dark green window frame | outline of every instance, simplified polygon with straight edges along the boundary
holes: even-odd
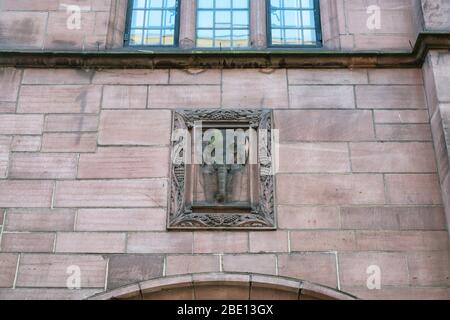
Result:
[[[230,1],[231,6],[222,8],[216,7],[216,1],[220,1],[222,0],[217,0],[213,2],[213,8],[200,8],[199,4],[199,0],[196,0],[196,20],[195,24],[196,40],[196,47],[201,48],[217,49],[226,48],[234,49],[239,48],[248,48],[251,46],[250,15],[250,0],[244,0],[248,3],[246,8],[233,8],[233,0]],[[216,12],[230,12],[231,20],[230,27],[216,27]],[[212,27],[199,27],[199,13],[208,11],[213,11],[213,16]],[[247,27],[240,27],[235,24],[233,17],[235,12],[247,12]],[[212,46],[205,46],[199,45],[199,39],[204,38],[199,35],[199,31],[212,31],[212,37],[210,37],[212,42]],[[216,42],[220,43],[220,39],[217,35],[217,31],[230,31],[230,46],[221,46],[216,44]],[[243,31],[247,33],[247,44],[244,46],[234,46],[233,44],[238,41],[234,36],[234,31]]]
[[[126,29],[125,31],[124,42],[125,46],[142,48],[149,47],[178,47],[179,38],[180,0],[174,0],[176,6],[172,7],[166,7],[168,0],[160,0],[163,4],[161,8],[150,8],[151,1],[156,1],[154,0],[145,0],[145,7],[134,9],[134,4],[136,0],[128,0]],[[158,26],[145,27],[145,22],[150,12],[154,12],[156,11],[161,13],[161,24]],[[159,30],[159,43],[144,43],[144,33],[151,30],[158,32]],[[137,28],[133,27],[133,14],[136,10],[144,13],[144,26]],[[163,20],[168,13],[174,11],[174,27],[172,28],[168,27]],[[133,43],[132,38],[134,30],[138,30],[142,31],[142,42],[139,44]],[[173,42],[169,44],[163,44],[163,38],[168,30],[173,32]]]
[[[296,27],[290,27],[282,26],[279,28],[273,28],[272,23],[272,14],[273,8],[271,5],[271,0],[266,0],[267,24],[267,46],[270,48],[317,48],[322,47],[322,35],[321,31],[320,10],[320,0],[312,0],[313,4],[314,18],[314,28],[310,27],[304,27],[303,24]],[[314,32],[316,40],[314,44],[287,44],[289,43],[275,44],[273,43],[272,34],[273,29],[278,29],[282,31],[291,30],[297,30],[303,32],[305,30],[315,31]],[[290,10],[294,10],[301,11],[304,9],[297,7],[286,7],[282,5],[278,10],[283,11]],[[281,4],[285,0],[280,0]]]

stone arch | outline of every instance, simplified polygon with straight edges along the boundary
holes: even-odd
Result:
[[[88,299],[101,300],[176,300],[180,299],[189,300],[221,299],[226,300],[353,300],[357,298],[350,295],[334,289],[300,280],[282,277],[266,275],[234,273],[205,273],[201,274],[193,274],[164,277],[140,282],[95,295]]]

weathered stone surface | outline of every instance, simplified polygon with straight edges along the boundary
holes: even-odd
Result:
[[[55,237],[55,233],[6,233],[2,235],[1,250],[3,252],[33,252],[42,253],[53,252],[54,243]]]
[[[448,251],[437,251],[433,252],[419,252],[408,254],[408,261],[409,273],[411,284],[421,286],[441,286],[450,284],[450,256]]]
[[[49,85],[45,86],[37,85],[23,85],[20,92],[18,108],[18,113],[96,113],[100,110],[101,90],[101,86],[75,85]]]
[[[280,145],[279,164],[279,173],[327,173],[350,172],[350,165],[348,145],[343,143],[286,143]]]
[[[82,207],[86,208],[107,207],[127,207],[131,208],[136,207],[162,207],[166,206],[167,186],[166,180],[158,179],[152,180],[96,180],[58,181],[56,185],[55,196],[54,202],[56,207]]]
[[[341,208],[341,223],[343,229],[354,230],[360,229],[361,230],[445,230],[445,218],[443,208],[431,206],[409,207],[345,207]]]
[[[42,85],[46,84],[51,85],[74,84],[89,84],[93,75],[93,70],[66,69],[25,69],[22,82],[24,84]]]
[[[413,124],[429,124],[429,116],[427,110],[375,110],[374,112],[375,122],[381,124],[406,124],[404,123]]]
[[[0,253],[0,288],[11,288],[13,287],[16,271],[18,256],[19,255],[15,254]]]
[[[26,134],[31,134],[29,135],[37,134],[41,134],[43,129],[43,116],[39,115],[26,115],[0,114],[0,123],[2,124],[0,128],[0,134],[6,134],[10,135],[19,134],[17,135]]]
[[[350,86],[289,86],[290,108],[297,109],[355,109],[354,87]]]
[[[81,288],[104,288],[105,284],[106,268],[107,261],[102,256],[90,255],[44,255],[26,254],[21,257],[16,285],[19,287],[36,287],[59,288],[67,288],[68,270],[73,273],[71,266],[79,266],[82,275],[81,279]]]
[[[450,27],[450,5],[447,1],[443,0],[422,0],[422,5],[425,23],[425,28],[431,30],[448,30]]]
[[[223,87],[222,100],[223,107],[232,108],[288,108],[288,93],[286,77],[286,70],[250,70],[246,69],[242,70],[237,69],[235,70],[223,70]]]
[[[428,124],[412,124],[390,125],[384,125],[376,125],[377,139],[383,141],[431,141],[432,137],[430,127]]]
[[[323,205],[368,204],[384,204],[384,187],[383,180],[381,175],[288,175],[284,174],[277,177],[277,192],[279,204],[288,205]]]
[[[282,276],[293,277],[299,279],[307,279],[311,282],[331,287],[337,287],[336,263],[334,254],[324,254],[318,253],[316,254],[304,254],[282,255],[278,257],[278,262],[279,274]]]
[[[6,178],[8,168],[9,164],[9,155],[11,147],[11,138],[9,137],[4,137],[0,136],[0,179]]]
[[[439,180],[436,174],[406,174],[404,175],[388,175],[385,177],[386,181],[386,196],[388,203],[395,204],[403,204],[407,205],[412,204],[442,204],[442,199],[439,184]]]
[[[47,132],[93,132],[97,131],[98,125],[98,116],[94,115],[48,115],[45,120],[44,131]]]
[[[223,258],[223,270],[226,272],[243,272],[263,274],[276,274],[276,255],[225,255]]]
[[[194,248],[193,246],[194,253],[237,253],[248,252],[249,246],[248,241],[248,237],[246,233],[230,232],[195,232],[194,235]]]
[[[12,102],[16,101],[20,84],[22,73],[20,70],[12,68],[0,68],[0,101],[12,101]],[[0,40],[2,37],[2,30],[0,22]],[[4,17],[3,15],[0,11],[0,16]],[[4,43],[1,40],[0,43]]]
[[[356,249],[356,240],[354,232],[350,231],[292,231],[290,234],[290,247],[292,252],[321,251],[352,251]]]
[[[336,207],[306,207],[284,206],[278,206],[277,212],[278,218],[278,226],[283,229],[339,229],[340,227],[339,209]]]
[[[168,70],[161,70],[139,69],[114,69],[110,70],[96,71],[92,81],[95,84],[125,85],[154,84],[168,84]]]
[[[42,49],[44,42],[46,21],[48,13],[46,12],[34,12],[18,11],[14,12],[8,11],[2,11],[0,14],[0,41],[2,48],[9,49]]]
[[[300,110],[298,111],[275,111],[275,119],[276,127],[279,129],[281,142],[292,141],[326,141],[330,142],[351,141],[367,141],[374,140],[374,131],[371,111],[364,111],[342,110],[338,111],[320,110]]]
[[[149,232],[145,233],[131,233],[128,235],[127,248],[127,253],[192,253],[193,240],[192,233],[178,233],[156,232]]]
[[[187,274],[193,273],[216,272],[220,272],[220,259],[218,255],[172,255],[167,257],[166,275]]]
[[[15,152],[26,152],[39,151],[41,146],[41,136],[15,136],[12,141],[11,150]]]
[[[10,232],[29,232],[33,231],[37,232],[54,231],[73,231],[75,216],[75,210],[65,209],[9,209],[7,217],[5,221],[4,230]]]
[[[76,177],[77,167],[77,156],[74,154],[59,154],[29,153],[14,153],[11,158],[11,163],[9,173],[10,178],[21,179],[72,179]]]
[[[143,111],[137,111],[132,110],[128,111],[103,111],[100,118],[99,139],[99,145],[168,145],[170,141],[171,115],[169,111],[157,111],[153,110]]]
[[[50,181],[0,181],[0,207],[9,208],[7,207],[17,208],[36,207],[34,208],[43,207],[50,207],[52,198],[53,187],[54,183]]]
[[[356,231],[356,238],[359,251],[411,251],[409,252],[420,251],[447,250],[449,246],[448,232],[444,231]]]
[[[425,109],[427,105],[425,98],[425,94],[423,86],[401,86],[391,85],[389,86],[356,86],[356,92],[357,108],[372,109]]]
[[[220,96],[221,94],[220,86],[212,86],[208,85],[200,86],[181,86],[174,85],[170,86],[149,86],[148,101],[148,107],[156,109],[197,108],[220,108],[221,100]]]
[[[85,154],[81,155],[79,161],[78,178],[86,179],[90,179],[94,178],[98,179],[107,178],[144,178],[167,177],[168,175],[169,152],[168,148],[144,148],[140,147],[132,148],[126,148],[118,147],[116,148],[99,148],[95,154]]]
[[[155,278],[163,275],[163,256],[147,255],[131,255],[127,254],[125,255],[114,255],[109,258],[108,271],[108,289],[114,289],[125,285]]]
[[[328,85],[333,84],[338,85],[361,84],[368,84],[367,70],[361,69],[346,70],[342,69],[323,69],[319,70],[315,69],[288,69],[288,77],[290,85]]]
[[[422,69],[374,69],[372,70],[368,70],[369,84],[384,85],[389,84],[392,85],[423,85]]]
[[[41,151],[44,152],[81,152],[79,153],[88,152],[95,152],[97,145],[97,133],[47,133],[43,135]]]
[[[89,233],[85,232],[81,233],[67,232],[58,233],[56,241],[55,252],[60,253],[124,253],[126,244],[126,233],[107,233],[103,232],[95,233],[93,232]]]
[[[341,285],[348,286],[365,286],[367,282],[367,271],[370,266],[376,266],[380,267],[382,275],[382,286],[406,286],[409,284],[408,273],[408,268],[405,254],[393,253],[344,253],[338,255],[340,279]]]
[[[221,84],[221,70],[215,69],[186,69],[180,70],[176,69],[172,69],[170,72],[170,84],[183,85],[206,85]]]
[[[129,232],[136,231],[164,231],[166,226],[166,211],[158,208],[149,208],[145,209],[79,209],[75,226],[75,231],[125,231]]]
[[[112,86],[104,86],[103,93],[102,108],[107,109],[145,109],[147,105],[147,98],[148,86],[122,86],[114,85]]]
[[[88,298],[103,291],[103,288],[93,289],[86,289],[74,290],[66,289],[36,288],[17,288],[13,289],[0,289],[0,300],[21,300],[19,301],[28,300],[59,300],[83,300]]]
[[[272,231],[268,232],[249,232],[249,240],[250,252],[256,253],[277,252],[287,252],[289,247],[288,242],[288,236],[287,232],[283,231],[279,231],[275,232]]]
[[[353,172],[394,172],[398,173],[405,172],[423,172],[425,173],[436,172],[436,168],[432,143],[351,143],[350,146],[352,169]]]

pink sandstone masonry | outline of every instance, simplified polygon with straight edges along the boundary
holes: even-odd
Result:
[[[54,298],[83,298],[104,290],[160,276],[206,272],[245,272],[294,277],[341,290],[361,298],[449,298],[449,243],[427,103],[421,70],[131,70],[50,70],[5,68],[1,70],[0,203],[2,219],[0,298],[37,298],[43,293]],[[275,232],[166,232],[166,212],[171,109],[182,106],[188,108],[207,108],[258,107],[273,108],[281,143],[280,167],[276,185],[279,229]],[[382,290],[372,291],[366,288],[366,267],[379,264],[383,271]],[[82,291],[66,290],[66,268],[74,263],[82,269]]]
[[[324,297],[349,298],[338,291],[363,299],[450,299],[450,155],[450,55],[448,50],[431,50],[420,67],[333,69],[312,66],[305,69],[265,68],[145,69],[57,68],[0,66],[0,299],[86,299],[102,293],[109,298],[129,284],[136,291],[177,283],[219,280],[223,283],[243,283],[248,291],[249,281],[296,286],[303,280],[305,296],[322,293]],[[275,127],[280,132],[279,169],[275,178],[277,231],[200,231],[170,232],[166,229],[172,111],[178,109],[248,109],[265,108],[273,110]],[[0,51],[29,50],[40,52],[67,51],[80,54],[86,51],[122,50],[126,15],[126,0],[0,0]],[[447,0],[320,0],[324,52],[410,52],[420,32],[450,32],[450,8]],[[180,42],[181,49],[191,48],[195,42],[195,0],[182,0]],[[265,12],[265,0],[252,0],[252,50],[266,47],[265,23],[257,19]],[[82,8],[83,28],[70,33],[64,28],[67,2]],[[383,23],[380,28],[368,31],[365,27],[368,5],[379,4]],[[368,270],[375,265],[381,270],[381,289],[368,288]],[[68,279],[74,266],[81,272],[80,290],[68,290]],[[213,290],[204,290],[199,297],[224,297]],[[299,298],[298,294],[279,293],[278,297]],[[242,297],[242,291],[235,289],[235,297]],[[256,297],[269,297],[261,291]]]

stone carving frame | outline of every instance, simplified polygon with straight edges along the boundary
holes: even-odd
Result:
[[[241,229],[272,230],[276,229],[275,196],[275,177],[273,167],[273,116],[271,110],[235,109],[194,109],[192,110],[177,110],[173,112],[172,123],[172,133],[179,129],[191,131],[196,121],[210,121],[245,122],[259,134],[263,128],[267,138],[262,143],[258,137],[257,158],[258,164],[257,177],[258,199],[257,204],[251,208],[251,212],[245,213],[229,213],[225,214],[203,213],[195,213],[185,201],[186,193],[186,183],[187,166],[180,152],[184,145],[183,138],[171,138],[170,176],[169,189],[167,229],[172,230],[213,229]]]

